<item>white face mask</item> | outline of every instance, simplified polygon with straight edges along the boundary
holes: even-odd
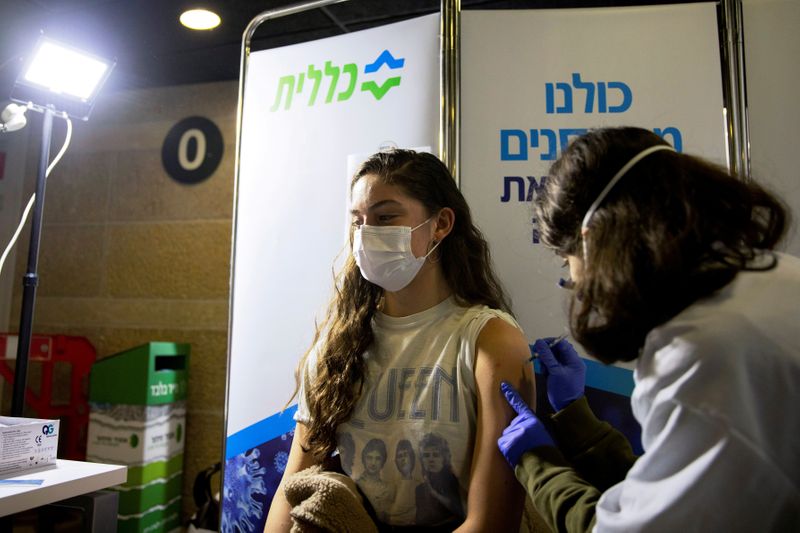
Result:
[[[415,277],[423,265],[426,259],[438,246],[438,241],[425,256],[418,258],[414,256],[411,246],[411,232],[430,221],[433,217],[413,228],[406,226],[378,226],[362,225],[354,230],[353,255],[362,275],[365,279],[387,291],[394,292],[405,288]]]

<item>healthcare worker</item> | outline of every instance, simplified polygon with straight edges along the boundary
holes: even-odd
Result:
[[[574,141],[549,171],[547,185],[535,205],[542,241],[569,262],[573,288],[569,310],[570,333],[589,353],[604,362],[632,361],[635,366],[632,412],[641,425],[644,455],[636,459],[622,436],[590,412],[583,394],[585,366],[569,342],[537,341],[533,348],[540,355],[549,400],[556,412],[550,420],[539,419],[508,383],[500,387],[518,414],[498,441],[500,449],[553,531],[763,532],[800,530],[800,259],[773,251],[785,231],[788,215],[778,201],[755,183],[734,179],[723,169],[698,158],[678,153],[652,132],[631,127],[594,130]]]

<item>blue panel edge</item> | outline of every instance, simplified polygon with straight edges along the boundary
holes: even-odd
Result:
[[[587,386],[630,397],[634,388],[633,371],[629,369],[613,366],[603,364],[596,361],[584,359],[587,367],[586,384]]]
[[[296,424],[293,418],[298,406],[295,404],[266,418],[227,437],[226,442],[225,459],[226,461],[236,456],[260,445],[280,435],[288,432],[292,430]]]
[[[628,369],[603,364],[595,361],[582,358],[587,367],[586,378],[586,386],[605,391],[614,393],[625,396],[630,397],[634,388],[633,372]],[[540,366],[540,362],[537,358],[534,362],[534,368],[536,373],[541,373]],[[533,353],[533,347],[531,344],[531,350]]]

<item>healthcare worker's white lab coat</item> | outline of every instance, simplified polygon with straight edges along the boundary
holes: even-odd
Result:
[[[642,440],[645,453],[633,466],[625,479],[604,493],[597,504],[595,532],[663,531],[672,533],[703,532],[731,532],[800,531],[800,259],[779,254],[778,267],[766,272],[743,272],[720,292],[693,305],[648,335],[642,355],[637,359],[632,404],[634,414],[642,426]]]

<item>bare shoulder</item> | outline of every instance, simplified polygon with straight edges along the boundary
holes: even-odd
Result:
[[[489,320],[481,331],[477,339],[476,346],[478,358],[487,358],[498,365],[509,359],[515,363],[520,363],[520,357],[526,360],[529,355],[529,346],[523,333],[518,327],[498,317]]]
[[[524,333],[517,327],[500,318],[493,318],[486,323],[477,340],[476,347],[475,375],[479,391],[489,392],[489,398],[503,399],[499,392],[500,381],[507,381],[516,387],[527,401],[533,405],[535,401],[535,388],[530,360],[530,349]],[[503,401],[498,404],[505,408],[509,407]],[[494,395],[491,391],[498,392]]]

